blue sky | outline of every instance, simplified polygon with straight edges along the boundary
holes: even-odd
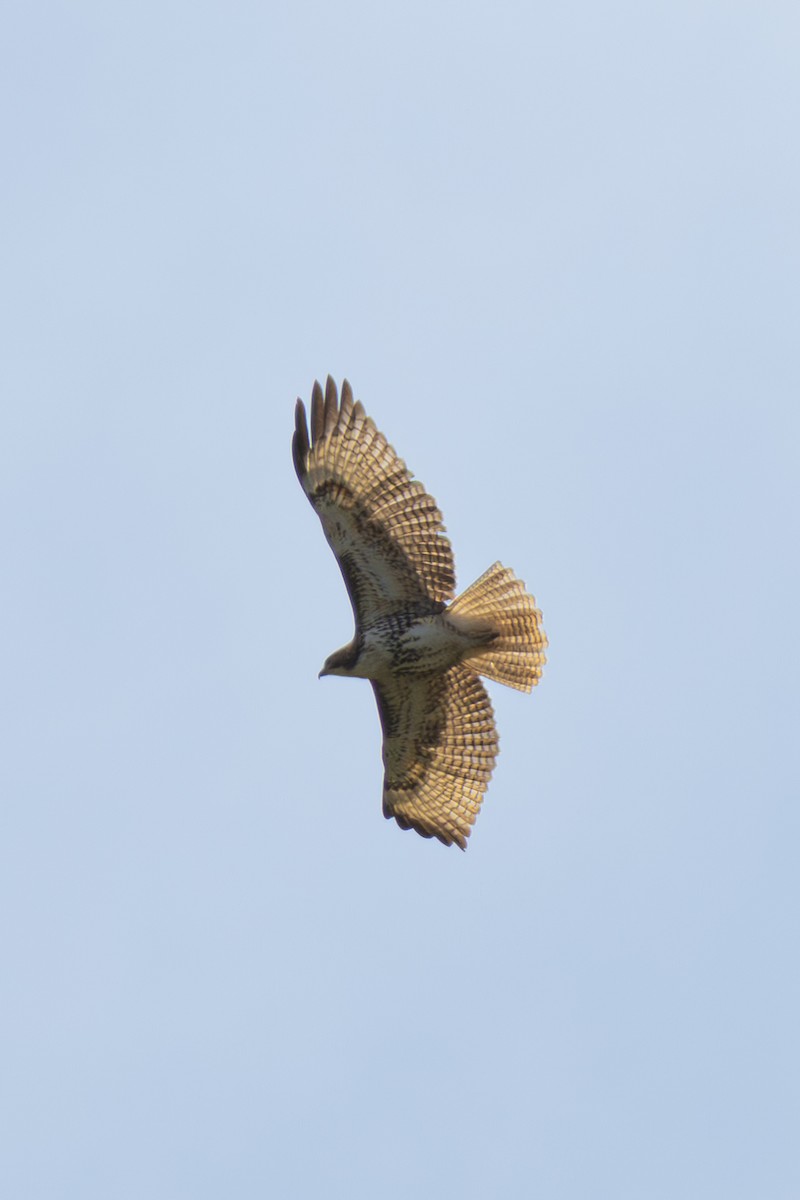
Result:
[[[798,975],[798,352],[800,16],[794,3],[192,4],[6,3],[0,41],[3,158],[0,533],[2,539],[0,937],[3,965],[0,1184],[13,1197],[498,1197],[794,1200],[800,1193]],[[289,454],[294,400],[328,372],[349,378],[369,413],[442,506],[463,588],[496,558],[513,567],[538,598],[551,644],[544,680],[530,698],[491,685],[502,755],[466,856],[403,832],[380,816],[380,730],[368,685],[316,676],[325,656],[351,637],[351,614],[336,565],[295,479]]]

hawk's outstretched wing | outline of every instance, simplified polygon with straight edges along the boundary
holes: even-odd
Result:
[[[385,769],[383,800],[384,816],[394,817],[403,829],[413,828],[422,835],[464,848],[477,815],[497,757],[499,743],[491,703],[479,678],[462,663],[443,674],[431,676],[397,676],[390,685],[372,681],[383,729],[383,757]]]
[[[437,504],[411,474],[353,396],[348,382],[343,383],[340,407],[335,384],[329,376],[324,397],[319,383],[313,385],[310,439],[303,402],[297,399],[293,455],[298,478],[322,522],[324,533],[339,563],[358,623],[362,625],[377,617],[399,611],[438,612],[455,593],[454,559]]]

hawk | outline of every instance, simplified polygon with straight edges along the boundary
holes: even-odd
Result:
[[[479,675],[527,692],[541,677],[547,641],[534,600],[511,570],[497,562],[456,599],[453,553],[436,503],[389,445],[344,380],[340,404],[335,383],[329,376],[325,391],[315,382],[311,398],[310,433],[303,401],[297,399],[293,454],[295,470],[340,566],[354,612],[355,632],[351,642],[328,657],[320,674],[367,678],[372,683],[383,732],[383,812],[404,828],[465,850],[498,754],[498,739],[491,703]]]

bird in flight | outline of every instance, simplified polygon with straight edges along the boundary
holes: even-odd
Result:
[[[383,732],[383,813],[404,828],[465,850],[498,754],[498,739],[491,703],[479,675],[527,692],[541,677],[547,641],[534,600],[511,570],[497,562],[456,599],[453,555],[439,509],[353,397],[349,382],[343,381],[340,404],[335,383],[329,375],[324,394],[318,382],[312,390],[309,431],[304,403],[298,398],[292,450],[296,472],[340,566],[354,612],[355,632],[351,642],[328,657],[320,674],[369,678],[374,691]]]

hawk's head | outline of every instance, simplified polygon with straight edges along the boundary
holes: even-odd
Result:
[[[352,642],[333,653],[326,660],[319,674],[319,678],[329,675],[349,676],[353,674],[359,655],[359,648],[357,643],[354,639]]]

